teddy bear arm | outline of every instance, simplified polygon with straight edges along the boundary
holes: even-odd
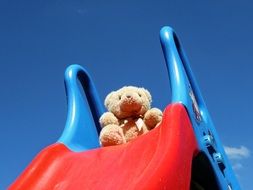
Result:
[[[163,113],[162,112],[160,109],[156,108],[153,108],[149,110],[145,113],[144,117],[144,121],[148,128],[148,129],[152,129],[157,126],[157,124],[161,122]]]
[[[99,136],[101,146],[109,146],[122,144],[126,143],[126,140],[123,133],[123,129],[119,126],[114,124],[109,124],[102,129],[100,133],[100,138]]]
[[[119,121],[118,120],[113,113],[109,112],[104,113],[102,116],[101,116],[99,121],[102,128],[103,127],[104,127],[110,124],[112,124],[119,125]]]

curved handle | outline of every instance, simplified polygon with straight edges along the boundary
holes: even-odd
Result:
[[[67,121],[63,133],[58,141],[64,144],[69,148],[74,151],[81,151],[99,147],[98,135],[100,131],[99,118],[104,111],[97,92],[94,85],[92,80],[87,71],[78,65],[71,65],[66,69],[65,76],[65,85],[67,97],[68,107]],[[86,102],[81,92],[78,83],[78,79],[81,85],[84,90],[86,97],[87,101]]]
[[[191,90],[195,96],[195,100],[199,107],[206,107],[202,97],[193,74],[189,65],[188,60],[182,48],[175,32],[172,28],[168,27],[163,27],[160,32],[160,39],[166,62],[166,65],[169,73],[170,81],[172,92],[172,102],[178,102],[183,103],[186,107],[190,103],[191,105],[192,100],[191,95],[189,99],[189,97]]]
[[[176,34],[172,28],[166,26],[161,29],[160,33],[160,37],[161,43],[165,58],[171,86],[172,94],[172,102],[174,103],[178,102],[183,104],[187,110],[193,126],[195,135],[199,145],[199,149],[207,155],[215,171],[216,176],[219,180],[220,187],[226,189],[227,187],[232,185],[233,189],[240,189],[239,185],[235,177],[234,173],[225,153],[223,146],[216,131],[200,91],[198,85],[192,72],[187,58],[181,46]],[[220,154],[222,158],[222,164],[215,162],[215,155]],[[205,140],[209,138],[213,139],[212,140],[212,149],[208,148],[211,146]]]

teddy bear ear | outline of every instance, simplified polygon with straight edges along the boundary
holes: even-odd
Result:
[[[145,94],[150,102],[152,101],[152,97],[149,91],[144,88],[140,88]]]
[[[113,91],[107,95],[104,102],[105,107],[108,108],[109,104],[110,104],[112,95],[116,92],[114,91]]]

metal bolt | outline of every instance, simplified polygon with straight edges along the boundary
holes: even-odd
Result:
[[[206,135],[203,137],[204,143],[207,147],[209,146],[213,146],[214,144],[214,140],[212,136],[210,135]]]
[[[219,153],[214,153],[213,156],[216,161],[218,164],[223,163],[223,159],[221,154]]]
[[[223,161],[223,159],[221,153],[217,152],[219,153],[214,153],[213,155],[214,161],[215,159],[221,171],[223,172],[223,171],[226,167]]]

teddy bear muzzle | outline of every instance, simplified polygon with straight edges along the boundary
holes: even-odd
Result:
[[[128,93],[130,94],[125,94],[121,97],[120,106],[120,110],[124,112],[139,112],[141,110],[142,106],[142,104],[140,98],[139,99],[138,95],[132,94]]]

